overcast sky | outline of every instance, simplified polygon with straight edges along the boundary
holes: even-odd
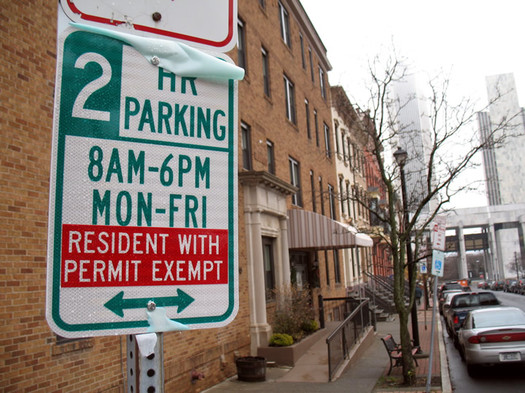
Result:
[[[387,49],[394,42],[396,49],[413,64],[415,68],[434,76],[439,69],[450,72],[453,84],[452,88],[471,98],[479,98],[482,104],[486,103],[485,76],[504,73],[514,73],[521,105],[525,96],[525,52],[524,48],[525,34],[524,19],[525,3],[520,0],[501,0],[497,2],[484,0],[446,0],[436,1],[406,0],[369,0],[365,1],[347,0],[300,0],[328,51],[328,57],[333,67],[329,75],[331,84],[341,84],[348,90],[359,90],[367,74],[366,69],[368,60],[378,53]]]
[[[364,1],[348,0],[300,0],[326,48],[328,57],[333,69],[329,74],[330,84],[343,86],[352,101],[364,105],[368,97],[365,87],[368,61],[378,54],[389,50],[393,42],[397,52],[407,59],[415,71],[434,77],[441,70],[451,75],[449,98],[469,97],[478,101],[480,110],[487,102],[485,80],[486,76],[505,73],[514,73],[521,106],[525,106],[525,30],[523,26],[525,3],[521,0],[501,0],[497,2],[484,0],[444,0],[438,1],[410,0],[368,0]],[[454,201],[453,206],[458,207],[486,206],[486,199],[482,188],[477,194],[471,193],[465,198]],[[481,167],[473,176],[483,178]]]

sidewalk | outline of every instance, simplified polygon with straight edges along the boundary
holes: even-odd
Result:
[[[382,393],[393,392],[397,393],[408,392],[413,393],[426,392],[425,386],[416,389],[412,388],[377,388],[376,384],[381,377],[388,380],[389,359],[381,339],[390,332],[399,343],[399,323],[396,315],[393,321],[379,322],[371,344],[362,354],[351,359],[341,375],[334,381],[328,383],[328,359],[325,339],[331,329],[327,328],[326,334],[322,336],[298,362],[293,368],[267,368],[266,382],[239,382],[235,376],[205,391],[207,393],[246,392],[263,392],[276,391],[280,393],[334,393],[351,391],[358,393]],[[434,354],[432,364],[432,377],[441,377],[441,386],[433,386],[431,392],[452,393],[439,315],[437,312],[434,347]],[[418,317],[420,343],[423,353],[428,354],[430,350],[430,345],[432,310],[419,310]],[[417,378],[422,377],[426,383],[430,363],[428,358],[418,359]],[[390,376],[402,376],[402,367],[394,367]]]

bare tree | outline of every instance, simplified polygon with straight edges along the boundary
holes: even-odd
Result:
[[[473,186],[473,182],[456,183],[457,177],[474,164],[474,158],[483,148],[496,147],[504,142],[509,121],[494,125],[489,134],[482,138],[474,129],[478,111],[486,109],[491,102],[484,108],[476,110],[474,102],[468,98],[459,99],[458,104],[451,101],[449,93],[450,78],[442,73],[428,81],[429,96],[425,98],[429,109],[423,116],[428,129],[422,131],[410,124],[403,123],[400,118],[403,110],[418,97],[412,96],[400,101],[392,92],[393,86],[404,81],[408,75],[408,69],[394,52],[385,59],[376,58],[369,65],[371,81],[369,89],[370,101],[359,109],[367,126],[368,145],[377,163],[386,191],[388,205],[386,215],[377,217],[390,227],[390,233],[384,238],[391,250],[394,278],[394,300],[400,323],[400,337],[403,355],[403,383],[410,385],[415,382],[415,368],[411,350],[411,339],[408,327],[410,312],[414,304],[417,273],[415,266],[416,258],[407,258],[407,252],[414,250],[417,256],[426,230],[438,212],[444,210],[446,206],[458,193],[470,190]],[[417,150],[418,146],[401,146],[407,150],[411,150],[411,156],[405,165],[407,178],[419,179],[407,193],[406,212],[400,202],[400,169],[392,158],[392,153],[398,145],[414,143],[414,138],[421,132],[425,133],[424,148]],[[405,289],[409,283],[408,303],[405,297]],[[367,208],[367,201],[356,200]],[[409,266],[410,259],[413,265]]]

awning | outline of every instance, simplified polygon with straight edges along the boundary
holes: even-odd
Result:
[[[325,216],[309,211],[298,209],[288,210],[289,224],[288,231],[289,249],[302,249],[319,250],[349,248],[359,246],[356,241],[357,233],[350,231],[348,226],[333,220]],[[365,241],[361,240],[362,244]]]
[[[360,247],[372,247],[373,245],[373,239],[368,235],[364,233],[359,233],[358,230],[354,227],[350,225],[345,225],[349,231],[356,235],[355,243],[356,242],[355,246]]]
[[[361,247],[372,247],[373,245],[373,239],[369,236],[363,233],[357,233],[356,236],[356,246]]]

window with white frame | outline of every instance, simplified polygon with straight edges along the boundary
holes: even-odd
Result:
[[[281,35],[283,40],[288,47],[291,47],[290,31],[289,26],[289,16],[288,12],[281,2],[279,2],[279,13],[280,21]]]
[[[268,172],[275,175],[275,158],[274,143],[269,140],[266,141],[267,147],[267,158]]]
[[[237,45],[237,49],[238,57],[237,64],[240,68],[246,69],[246,55],[245,38],[245,34],[244,23],[242,20],[238,19],[238,26]]]
[[[251,170],[252,168],[251,141],[250,130],[250,126],[243,122],[241,122],[241,140],[242,162],[243,168],[247,170]]]
[[[302,65],[303,69],[306,69],[306,62],[304,46],[304,38],[302,34],[300,34],[300,44]]]
[[[335,197],[334,188],[332,185],[328,184],[329,200],[330,218],[333,220],[337,219],[336,218],[335,205]]]
[[[266,48],[261,48],[262,58],[262,65],[263,83],[264,93],[268,98],[270,95],[270,86],[269,67],[269,63],[268,52],[264,49]]]
[[[312,208],[313,212],[317,212],[316,198],[315,185],[315,180],[314,173],[311,169],[310,171],[310,180],[311,192],[312,204]]]
[[[324,71],[320,66],[319,68],[319,78],[321,93],[322,98],[325,99],[326,99],[326,89],[325,82]]]
[[[326,156],[327,158],[331,158],[332,153],[331,150],[330,135],[330,131],[329,126],[325,123],[323,123],[324,128],[325,148],[326,152]]]
[[[292,195],[292,204],[296,206],[302,206],[302,198],[300,178],[300,167],[299,162],[289,156],[290,178],[290,183],[294,186],[298,188],[298,191]]]
[[[286,112],[286,116],[292,123],[296,124],[295,101],[295,96],[294,85],[289,79],[286,75],[283,76],[284,82],[285,98]]]
[[[311,135],[310,116],[310,107],[308,99],[305,99],[305,112],[306,116],[305,117],[306,123],[307,135],[308,139],[311,139]]]

